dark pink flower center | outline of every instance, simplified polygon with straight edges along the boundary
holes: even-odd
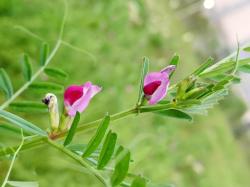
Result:
[[[78,99],[82,97],[83,93],[83,89],[82,86],[72,86],[68,88],[67,88],[64,94],[64,100],[70,104],[71,105],[73,105]]]
[[[148,84],[145,86],[144,86],[143,90],[146,96],[147,95],[152,95],[161,84],[161,81],[155,81],[153,82],[152,82]]]

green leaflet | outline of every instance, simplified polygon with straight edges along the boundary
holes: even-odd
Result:
[[[175,65],[177,68],[177,66],[179,63],[180,56],[179,55],[175,53],[171,59],[169,63],[169,65]]]
[[[183,97],[184,100],[189,99],[194,99],[198,98],[202,95],[208,91],[209,90],[205,87],[197,87],[187,92]]]
[[[10,104],[9,107],[12,110],[19,112],[38,113],[46,112],[48,111],[47,106],[42,103],[38,102],[28,101],[18,101],[20,102],[15,102]]]
[[[146,179],[140,176],[137,176],[133,181],[131,185],[131,187],[146,187]]]
[[[167,110],[163,110],[155,113],[159,114],[163,115],[163,116],[176,118],[180,119],[184,119],[187,120],[192,121],[192,116],[191,116],[187,113],[183,111],[176,109],[171,109]]]
[[[250,73],[250,64],[245,64],[247,65],[244,65],[238,68],[240,72],[241,71],[246,73]]]
[[[213,91],[217,91],[223,89],[230,84],[230,83],[234,78],[234,76],[232,75],[230,75],[226,77],[215,85],[213,88]]]
[[[80,120],[80,114],[78,111],[75,116],[70,129],[64,142],[64,146],[66,146],[70,144],[73,139],[74,135],[76,131],[77,126]]]
[[[112,186],[116,186],[120,184],[125,178],[128,172],[130,159],[130,152],[126,149],[124,149],[121,145],[118,149],[116,156],[117,158],[115,166],[115,169],[111,177],[111,180]]]
[[[0,90],[2,89],[5,93],[7,98],[10,98],[13,94],[13,89],[12,84],[8,75],[4,69],[2,67],[0,70]]]
[[[112,131],[110,130],[104,142],[103,146],[101,150],[100,156],[99,156],[97,168],[99,169],[103,169],[107,164],[111,158],[114,152],[115,147],[117,138],[117,134],[116,133],[112,133]]]
[[[247,52],[250,52],[250,47],[245,47],[243,50]]]
[[[233,69],[235,65],[235,60],[233,59],[226,59],[228,60],[224,60],[217,63],[212,66],[211,66],[202,72],[199,77],[203,78],[207,78],[216,77],[217,75],[224,74]],[[238,60],[238,69],[242,66],[243,66],[249,63],[250,62],[250,58],[244,58],[246,59],[242,59]]]
[[[189,107],[195,105],[200,105],[201,103],[201,101],[197,99],[187,99],[189,100],[178,101],[177,103],[177,107],[180,108],[184,108]]]
[[[28,55],[26,54],[24,54],[22,60],[21,59],[22,69],[23,75],[26,81],[30,81],[30,80],[32,76],[32,69],[31,65],[29,61]]]
[[[59,93],[57,92],[62,93],[64,89],[64,87],[62,85],[50,82],[35,82],[31,84],[29,88],[35,91],[40,92],[38,91],[42,92],[46,92],[44,93],[50,92],[54,92],[55,94],[55,92]]]
[[[15,187],[39,187],[39,186],[38,182],[34,181],[9,181],[7,182],[10,186]]]
[[[40,66],[44,66],[46,62],[48,54],[48,49],[49,51],[48,46],[48,44],[46,43],[44,43],[41,48],[40,53]]]
[[[159,104],[168,104],[172,103],[168,100],[162,100],[157,103]]]
[[[149,70],[149,60],[146,56],[145,58],[144,56],[143,61],[141,72],[140,82],[139,93],[137,104],[137,105],[141,105],[143,98],[144,95],[143,91],[144,83],[144,79]]]
[[[174,104],[170,103],[171,104],[160,104],[149,106],[144,106],[140,107],[140,112],[154,112],[164,110],[170,109],[174,107]]]
[[[4,123],[0,123],[0,130],[1,134],[3,131],[4,133],[8,132],[16,136],[16,135],[20,135],[20,128],[16,126],[10,125],[12,124]],[[30,135],[29,133],[25,132],[24,131],[24,135]]]
[[[201,103],[198,105],[194,105],[187,107],[184,109],[182,110],[190,114],[196,114],[205,115],[207,114],[207,110],[213,107],[214,107],[214,105],[218,104],[219,101],[223,99],[227,94],[228,96],[228,91],[226,89],[222,89],[215,92],[211,92],[211,93],[203,97],[200,101]]]
[[[98,147],[100,144],[102,140],[105,135],[107,129],[110,122],[110,116],[108,115],[107,114],[99,126],[95,134],[91,139],[88,144],[86,149],[82,156],[83,157],[87,157],[91,155]]]
[[[73,152],[77,153],[78,155],[82,155],[83,154],[83,150],[85,150],[87,145],[85,144],[70,144],[66,146],[67,148],[68,149],[72,151]]]
[[[195,84],[196,80],[194,76],[189,76],[189,77],[181,81],[177,86],[177,88],[176,99],[179,100],[183,99],[183,98],[187,91],[193,88]]]
[[[30,132],[34,134],[38,134],[44,136],[48,135],[47,134],[47,133],[38,127],[31,123],[13,114],[3,110],[0,110],[0,117],[1,117],[12,123],[25,130],[28,132]]]
[[[63,70],[56,68],[45,68],[44,72],[49,76],[57,79],[65,79],[63,80],[67,79],[68,76],[67,73],[66,74]]]
[[[176,67],[176,69],[179,63],[180,56],[178,54],[174,54],[169,63],[169,65],[175,65]],[[174,72],[173,72],[168,76],[171,78]]]
[[[214,59],[211,57],[209,57],[206,61],[206,62],[202,64],[199,68],[192,73],[194,75],[199,76],[203,71],[209,67],[214,63]]]

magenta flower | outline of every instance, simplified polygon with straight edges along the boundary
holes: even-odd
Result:
[[[146,98],[149,102],[150,105],[156,104],[166,96],[168,87],[169,85],[169,74],[175,70],[175,66],[174,65],[170,65],[168,66],[159,72],[154,72],[148,73],[145,77],[144,82],[144,86],[143,90]]]
[[[72,85],[67,88],[64,93],[64,104],[66,109],[69,116],[75,116],[76,112],[83,112],[86,108],[88,105],[90,101],[97,93],[101,91],[101,87],[94,85],[90,82],[86,82],[85,84],[80,86],[76,85]]]

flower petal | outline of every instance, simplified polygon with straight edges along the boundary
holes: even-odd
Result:
[[[152,95],[155,91],[161,84],[161,81],[155,81],[153,82],[152,82],[148,84],[145,86],[144,85],[143,91],[145,95]]]
[[[73,105],[73,103],[79,99],[83,94],[84,93],[83,88],[83,86],[73,85],[70,86],[65,90],[64,95],[64,101],[66,105]]]
[[[161,81],[163,78],[162,73],[158,72],[150,72],[152,73],[148,73],[145,77],[144,82],[144,86],[145,86],[153,82],[157,81]]]
[[[82,97],[75,102],[69,110],[68,113],[70,116],[74,116],[78,110],[78,112],[83,112],[85,110],[89,103],[92,97],[94,97],[97,93],[101,91],[101,88],[97,86],[91,84],[93,83],[89,82],[88,82],[83,85],[83,87],[84,93]]]
[[[149,100],[149,104],[152,105],[156,104],[166,96],[168,87],[169,85],[169,80],[168,78],[164,80],[164,82],[163,80],[161,84],[156,90],[150,98]]]
[[[167,73],[168,75],[173,72],[176,68],[176,66],[174,65],[170,65],[161,70],[161,73]]]

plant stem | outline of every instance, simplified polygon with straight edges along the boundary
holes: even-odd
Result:
[[[173,108],[173,105],[169,104],[165,104],[167,105],[153,106],[142,106],[139,108],[134,108],[121,112],[111,115],[111,121],[113,121],[124,118],[125,117],[132,114],[137,114],[141,113],[150,112],[158,110],[167,109]],[[27,142],[25,142],[21,150],[26,150],[35,147],[40,146],[45,144],[44,140],[48,138],[46,137],[42,137],[38,135],[36,136]],[[102,118],[91,122],[82,124],[77,128],[76,133],[85,132],[91,129],[93,129],[97,127],[103,119]],[[11,154],[19,147],[17,146],[13,147],[9,147],[2,149],[0,149],[0,156]],[[63,132],[52,138],[55,139],[59,139],[64,137],[67,133],[68,132]]]
[[[24,144],[21,150],[25,150],[42,145],[46,142],[43,141],[48,138],[46,137],[42,137],[38,135],[37,135],[33,138],[31,139],[24,143]],[[103,119],[99,119],[88,123],[81,124],[77,129],[77,133],[86,131],[90,129],[96,128],[102,120]],[[111,120],[114,121],[125,117],[131,114],[136,113],[136,109],[129,109],[131,110],[126,110],[126,111],[111,115]],[[2,149],[0,149],[0,156],[9,155],[7,154],[12,154],[17,150],[18,146],[13,146],[15,147],[9,147]],[[68,132],[63,132],[61,133],[55,137],[54,138],[54,139],[58,139],[64,137],[67,133]]]
[[[5,187],[5,186],[7,183],[12,169],[17,155],[21,149],[24,143],[24,138],[22,130],[21,131],[22,139],[20,144],[16,150],[13,156],[9,169],[4,180],[4,182],[3,182],[1,187]]]
[[[106,186],[109,186],[107,182],[99,172],[86,161],[81,157],[75,154],[63,146],[58,144],[53,141],[49,139],[48,138],[46,142],[55,148],[67,155],[73,159],[81,165],[86,168],[93,174],[98,178],[98,180]]]

